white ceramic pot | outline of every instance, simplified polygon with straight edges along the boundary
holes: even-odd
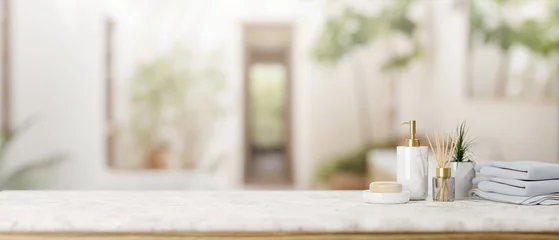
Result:
[[[451,167],[452,171],[451,175],[455,178],[455,199],[463,199],[468,198],[468,193],[473,187],[472,181],[475,176],[475,162],[451,162]]]

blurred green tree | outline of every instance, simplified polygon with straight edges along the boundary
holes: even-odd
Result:
[[[139,66],[132,79],[131,88],[131,107],[132,117],[130,121],[132,134],[137,143],[136,149],[142,151],[141,156],[147,158],[154,153],[161,151],[167,151],[170,145],[179,145],[181,162],[184,168],[195,168],[195,159],[199,158],[207,142],[214,123],[222,110],[219,100],[218,93],[224,88],[224,75],[208,60],[206,65],[201,66],[203,56],[197,56],[194,62],[194,55],[182,48],[176,48]]]
[[[403,35],[411,46],[409,51],[402,53],[391,52],[380,67],[390,77],[390,85],[389,89],[391,110],[388,116],[392,131],[395,131],[396,115],[395,117],[397,107],[395,90],[396,73],[409,66],[421,57],[423,48],[416,36],[418,25],[409,16],[414,1],[406,0],[393,0],[384,5],[380,11],[374,14],[365,14],[351,7],[346,7],[340,15],[328,18],[311,51],[311,55],[317,62],[335,64],[360,47],[365,46],[379,40],[390,40]],[[367,77],[362,74],[354,78],[356,91],[356,102],[360,111],[360,123],[363,143],[368,145],[370,130],[369,112],[367,102],[367,89],[364,83]],[[357,58],[352,58],[353,65],[359,67],[363,66]],[[354,72],[363,72],[359,69]]]
[[[497,84],[494,95],[501,98],[506,96],[506,91],[508,83],[508,76],[510,61],[509,57],[512,46],[522,46],[530,50],[533,54],[548,58],[550,54],[559,52],[559,1],[553,0],[537,0],[533,1],[521,0],[475,0],[471,2],[470,25],[473,39],[481,39],[483,43],[496,45],[500,50],[502,55],[502,59],[499,65]],[[513,23],[506,18],[504,11],[511,8],[523,8],[528,4],[532,4],[535,2],[544,4],[547,12],[545,17],[538,19],[528,18],[522,19]],[[496,13],[492,10],[497,9]],[[498,24],[491,24],[494,22]]]
[[[397,53],[392,44],[387,48],[388,56],[379,67],[389,78],[390,113],[387,117],[390,125],[391,136],[395,136],[396,126],[397,121],[396,116],[397,107],[396,90],[397,73],[408,67],[422,57],[423,46],[417,35],[419,25],[410,18],[410,11],[416,2],[409,0],[393,0],[380,2],[385,4],[376,14],[365,14],[351,7],[346,7],[341,14],[327,19],[311,51],[311,55],[317,62],[325,64],[335,64],[343,60],[350,60],[354,68],[355,101],[360,114],[359,123],[363,147],[328,160],[318,168],[316,175],[318,181],[323,183],[333,179],[336,174],[349,173],[364,179],[367,171],[366,166],[367,153],[373,149],[395,147],[394,139],[388,139],[383,143],[371,143],[369,138],[370,130],[370,116],[366,83],[367,78],[364,73],[364,66],[358,57],[350,55],[361,47],[383,40],[389,42],[398,39],[403,39],[411,46],[408,51]]]

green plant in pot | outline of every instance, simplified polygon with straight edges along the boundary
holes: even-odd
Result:
[[[23,133],[25,131],[33,125],[35,119],[29,119],[20,125],[12,129],[6,129],[0,130],[0,190],[13,189],[34,189],[45,184],[45,181],[39,179],[36,173],[38,173],[52,170],[68,159],[68,157],[64,154],[55,154],[37,159],[32,161],[27,161],[23,164],[19,164],[14,170],[7,166],[9,161],[6,156],[9,151],[9,149]]]
[[[471,150],[474,140],[470,138],[468,132],[468,128],[466,122],[461,122],[456,128],[456,132],[457,144],[453,154],[453,159],[451,163],[452,174],[455,178],[456,182],[455,191],[455,195],[457,199],[463,199],[468,197],[468,192],[473,188],[472,181],[475,176],[475,162],[472,161],[473,153]]]
[[[225,77],[220,70],[218,62],[213,56],[177,46],[170,51],[162,53],[138,66],[134,75],[131,80],[130,125],[125,131],[135,141],[131,148],[142,160],[140,166],[151,169],[164,169],[172,167],[171,161],[185,169],[192,169],[204,164],[198,160],[204,158],[205,150],[213,141],[213,128],[222,115],[224,109],[218,97],[225,86]]]
[[[343,154],[335,156],[320,165],[316,173],[316,179],[319,184],[326,185],[333,190],[359,190],[366,189],[368,184],[367,177],[367,155],[371,150],[380,149],[392,149],[396,146],[395,141],[389,141],[384,143],[370,144],[358,148]]]

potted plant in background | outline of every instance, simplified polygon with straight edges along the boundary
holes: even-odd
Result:
[[[335,156],[321,165],[316,172],[316,179],[319,184],[326,185],[332,190],[360,190],[367,189],[369,182],[367,178],[368,173],[367,162],[367,156],[370,151],[382,149],[394,149],[395,144],[391,141],[380,143],[368,144],[341,155]]]
[[[131,116],[129,129],[125,129],[125,135],[129,135],[135,142],[131,149],[139,154],[142,160],[141,167],[149,169],[166,169],[177,165],[186,169],[193,169],[202,163],[197,160],[204,158],[204,149],[211,143],[214,126],[222,115],[223,109],[218,97],[224,86],[224,77],[213,56],[208,56],[177,46],[172,51],[166,52],[140,65],[136,71],[131,81]],[[219,52],[214,53],[218,56]]]
[[[475,162],[473,162],[471,158],[473,154],[471,148],[473,144],[473,140],[469,138],[468,133],[468,129],[465,122],[461,122],[457,127],[457,144],[455,150],[453,154],[453,159],[451,163],[451,167],[453,176],[456,182],[455,189],[455,193],[456,199],[462,199],[468,197],[468,193],[473,187],[472,181],[475,176]]]
[[[32,125],[34,121],[32,119],[24,121],[24,123],[12,130],[0,130],[0,190],[13,189],[34,189],[39,186],[43,186],[44,181],[37,178],[35,174],[37,170],[53,169],[69,158],[64,154],[56,154],[41,158],[33,161],[29,161],[24,164],[20,164],[17,168],[9,170],[7,166],[8,159],[6,158],[6,154],[9,148],[20,135]]]
[[[366,155],[368,151],[368,148],[362,147],[341,155],[336,156],[325,163],[319,168],[316,176],[319,183],[326,184],[330,190],[359,190],[364,189],[367,184],[366,179]]]

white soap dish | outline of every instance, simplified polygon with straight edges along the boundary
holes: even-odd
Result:
[[[366,203],[381,204],[401,204],[409,202],[410,198],[410,191],[402,191],[402,184],[396,182],[388,181],[371,182],[368,190],[363,191],[362,195],[363,199]]]
[[[410,198],[410,192],[408,191],[404,191],[397,193],[380,193],[372,192],[369,190],[363,190],[362,195],[364,202],[368,203],[379,204],[403,204],[409,202]]]

